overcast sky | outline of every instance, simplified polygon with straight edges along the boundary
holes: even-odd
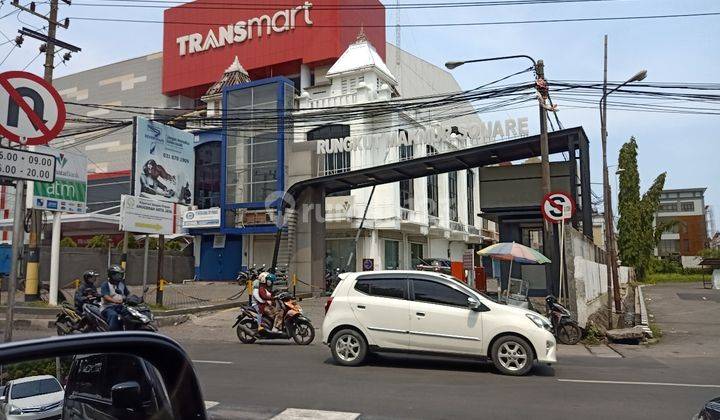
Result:
[[[401,47],[408,51],[439,66],[451,59],[466,59],[515,54],[525,54],[544,59],[548,79],[602,80],[602,41],[604,33],[609,35],[609,80],[625,80],[641,69],[648,69],[648,82],[720,82],[720,16],[674,19],[437,28],[403,28]],[[631,136],[636,136],[639,146],[639,162],[643,188],[647,187],[660,172],[668,172],[666,188],[707,187],[706,203],[714,206],[716,220],[720,220],[720,116],[681,115],[611,110],[608,116],[608,147],[610,164],[616,164],[619,147]],[[535,19],[652,15],[682,13],[720,12],[720,2],[713,0],[618,0],[572,4],[406,10],[400,13],[401,24],[464,22],[482,22]],[[59,76],[162,50],[162,25],[142,23],[132,24],[74,20],[68,30],[60,30],[58,37],[83,49],[67,63],[59,65],[55,75]],[[566,127],[583,126],[591,141],[592,182],[602,180],[598,113],[596,109],[572,109],[557,101],[560,108],[560,119]],[[463,88],[469,89],[527,67],[523,60],[462,66],[453,72]],[[88,7],[80,4],[99,0],[85,0],[69,6],[62,3],[60,17],[107,17],[162,20],[162,9]],[[22,48],[14,50],[0,69],[22,69],[37,56],[39,42],[27,38]],[[27,14],[13,15],[0,19],[0,36],[14,37],[21,26],[42,26],[41,21]],[[537,110],[521,109],[481,116],[485,120],[517,116],[529,116],[531,134],[538,131]],[[42,57],[38,57],[26,70],[42,74]],[[9,44],[0,45],[0,62],[11,49]],[[0,17],[13,9],[8,0],[0,8]],[[395,23],[395,10],[387,10],[387,24]],[[387,32],[388,41],[395,42],[395,31],[391,27]],[[531,80],[529,72],[512,80],[516,81]],[[593,190],[600,195],[602,186],[594,183]],[[412,3],[431,2],[435,0],[412,0]]]

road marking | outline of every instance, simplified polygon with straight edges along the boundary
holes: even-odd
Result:
[[[352,420],[357,419],[360,415],[360,413],[341,412],[335,411],[312,410],[288,408],[271,419],[286,420],[298,420],[311,419],[334,420]]]
[[[204,401],[205,407],[206,410],[216,406],[220,403],[216,401]]]
[[[233,362],[228,361],[224,361],[206,360],[192,360],[193,363],[197,363],[214,364],[224,364],[222,365],[232,364]]]
[[[720,388],[720,385],[710,384],[693,384],[675,383],[653,382],[642,382],[620,381],[592,380],[566,379],[557,379],[561,382],[586,383],[609,384],[634,385],[661,386],[689,387],[708,388]]]

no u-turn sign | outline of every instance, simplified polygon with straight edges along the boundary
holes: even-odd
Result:
[[[66,112],[64,104],[60,96],[53,86],[38,76],[31,73],[19,71],[0,72],[0,135],[6,137],[11,141],[32,145],[46,144],[57,136],[63,128],[66,117]]]

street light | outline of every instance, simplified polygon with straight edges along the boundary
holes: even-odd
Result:
[[[545,195],[550,193],[550,176],[549,153],[547,126],[547,109],[543,100],[547,95],[547,86],[544,75],[544,64],[543,60],[536,60],[527,55],[519,54],[521,55],[514,55],[486,58],[461,61],[449,61],[445,63],[445,67],[450,70],[454,69],[465,64],[523,58],[531,61],[536,75],[536,88],[540,94],[539,107],[541,168],[541,182],[543,194]],[[554,260],[555,249],[554,247],[553,228],[548,221],[543,219],[544,235],[543,239],[544,247],[544,253],[550,260]],[[546,267],[546,276],[548,279],[556,277],[553,273],[551,264]],[[563,269],[558,266],[558,270]]]
[[[608,266],[608,312],[612,311],[610,291],[610,284],[612,280],[612,297],[616,313],[621,313],[621,300],[619,288],[619,283],[614,229],[611,191],[609,179],[607,160],[607,132],[606,128],[607,118],[607,97],[621,88],[630,83],[644,80],[647,75],[647,70],[641,70],[630,78],[610,91],[607,91],[607,35],[605,38],[605,74],[603,90],[603,95],[600,100],[601,135],[603,159],[603,181],[604,193],[606,249],[609,257]],[[624,170],[624,168],[618,168],[616,175]],[[612,316],[610,316],[609,323],[612,324]]]

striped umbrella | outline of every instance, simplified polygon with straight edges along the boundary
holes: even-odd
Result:
[[[499,243],[491,245],[478,251],[477,253],[482,256],[488,256],[494,259],[529,264],[541,264],[550,263],[551,261],[541,253],[533,249],[518,243],[513,242],[511,243]]]

